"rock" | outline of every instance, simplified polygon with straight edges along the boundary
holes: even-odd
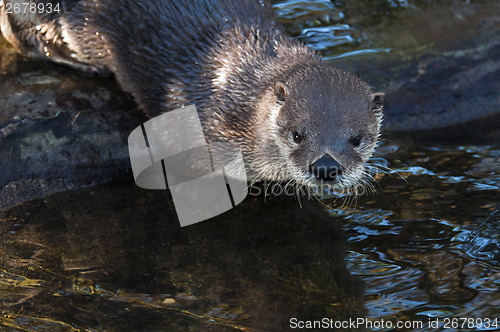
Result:
[[[363,32],[379,52],[363,52],[360,56],[333,58],[332,64],[356,73],[386,94],[384,130],[396,135],[409,136],[415,139],[443,143],[495,143],[500,137],[500,38],[500,2],[483,2],[474,3],[460,2],[443,5],[427,2],[410,1],[410,7],[395,9],[378,20],[362,9],[371,8],[365,1],[348,2],[344,10],[351,23],[363,26]]]
[[[56,192],[100,184],[117,178],[130,171],[127,143],[128,133],[145,120],[143,115],[137,108],[131,97],[122,92],[116,82],[111,78],[84,78],[70,71],[27,60],[18,54],[5,41],[1,39],[0,67],[2,88],[0,92],[0,209],[4,209],[24,201],[46,196]]]

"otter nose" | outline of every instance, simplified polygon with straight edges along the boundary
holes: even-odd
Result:
[[[342,168],[340,164],[333,158],[329,154],[325,154],[311,165],[310,166],[310,172],[318,179],[328,181],[332,181],[336,179],[336,177],[342,174]]]

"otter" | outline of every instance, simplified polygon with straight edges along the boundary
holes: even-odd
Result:
[[[345,191],[366,184],[368,175],[366,164],[378,142],[382,117],[383,93],[377,93],[367,84],[355,76],[330,66],[316,52],[288,36],[278,22],[269,3],[261,0],[193,0],[145,1],[107,0],[55,0],[52,4],[60,4],[60,12],[25,15],[8,12],[7,7],[14,0],[0,0],[0,26],[3,36],[23,54],[33,59],[45,60],[71,67],[86,74],[114,75],[124,90],[132,94],[141,109],[151,116],[194,103],[199,111],[203,129],[208,141],[221,141],[240,145],[247,169],[247,176],[253,181],[268,180],[315,188],[325,185],[335,190]],[[37,5],[48,3],[41,0],[29,0]]]

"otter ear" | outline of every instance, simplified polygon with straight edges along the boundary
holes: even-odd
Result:
[[[277,100],[282,103],[285,102],[287,93],[284,84],[280,82],[277,82],[274,87],[274,90]]]
[[[385,94],[381,92],[377,92],[372,95],[372,97],[371,108],[377,113],[382,113],[383,106]]]

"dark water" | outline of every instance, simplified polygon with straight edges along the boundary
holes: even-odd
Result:
[[[371,321],[423,323],[403,330],[428,331],[496,330],[471,325],[443,328],[444,319],[500,319],[500,144],[494,140],[482,145],[443,145],[439,143],[420,143],[409,137],[387,133],[372,162],[392,169],[376,175],[376,192],[348,200],[341,198],[297,202],[295,198],[248,198],[241,206],[213,220],[182,229],[178,225],[168,192],[141,191],[132,183],[130,174],[108,185],[56,194],[0,212],[0,329],[19,331],[288,331],[291,317],[306,320],[327,318],[339,321],[366,316]],[[450,20],[458,18],[447,10],[452,4],[465,6],[470,3],[459,1],[442,3],[399,1],[337,1],[279,1],[274,6],[291,34],[308,42],[333,60],[340,55],[346,58],[386,52],[416,52],[431,47],[426,41],[428,30],[421,27],[420,38],[379,39],[373,37],[391,35],[380,27],[400,25],[400,31],[411,31],[412,22],[408,17],[428,15]],[[429,320],[441,319],[439,328],[429,327]]]
[[[366,283],[366,305],[369,317],[391,319],[424,319],[428,317],[485,318],[497,318],[499,314],[500,298],[500,204],[500,150],[490,146],[432,147],[388,145],[381,148],[388,153],[384,157],[390,164],[406,181],[402,181],[396,176],[385,176],[381,181],[381,190],[371,198],[365,197],[351,211],[332,209],[330,214],[344,217],[347,221],[343,228],[348,236],[351,249],[347,257],[349,269],[352,273],[360,276]]]

